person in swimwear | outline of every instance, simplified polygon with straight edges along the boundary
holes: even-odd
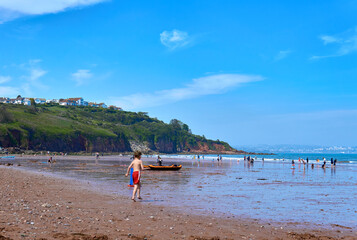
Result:
[[[141,185],[140,181],[141,171],[144,170],[144,169],[141,158],[142,153],[139,151],[135,151],[134,154],[134,159],[129,166],[125,175],[127,177],[129,174],[131,168],[133,168],[133,174],[132,174],[134,186],[132,197],[131,199],[135,202],[136,202],[135,197],[136,192],[137,194],[138,199],[142,199],[140,195]]]

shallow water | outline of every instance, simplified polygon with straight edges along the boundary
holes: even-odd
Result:
[[[144,171],[142,175],[143,193],[144,202],[153,204],[173,206],[186,211],[207,214],[213,216],[222,214],[233,217],[246,217],[258,219],[263,221],[286,222],[297,224],[304,223],[316,224],[327,228],[334,224],[341,225],[357,229],[357,207],[355,203],[357,195],[357,164],[339,164],[335,167],[328,165],[328,169],[321,169],[317,163],[314,169],[297,161],[293,170],[290,161],[257,161],[253,164],[240,160],[242,156],[224,157],[222,164],[218,164],[214,157],[199,161],[186,157],[179,159],[163,158],[166,165],[179,162],[184,166],[180,171],[166,172]],[[92,157],[72,157],[72,159],[63,160],[59,157],[56,164],[48,164],[45,160],[19,158],[12,160],[15,164],[20,163],[24,167],[34,170],[82,180],[90,181],[103,191],[130,196],[131,188],[126,187],[130,179],[123,176],[130,161],[128,157],[104,157],[97,161]],[[150,164],[154,163],[153,159],[143,157],[144,164]]]

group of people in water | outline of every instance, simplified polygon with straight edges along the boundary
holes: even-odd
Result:
[[[299,163],[303,163],[304,165],[307,164],[307,165],[309,164],[309,160],[307,156],[306,160],[302,158],[298,157],[300,158],[298,159]],[[331,167],[335,167],[337,163],[337,159],[331,158],[330,163],[331,163]],[[327,167],[326,164],[327,163],[326,158],[323,157],[323,163],[321,167],[325,169]],[[295,162],[293,158],[292,163],[292,168],[295,168]],[[316,162],[319,163],[320,161],[320,159],[316,159]],[[311,166],[311,168],[314,168],[314,163],[312,163]]]
[[[256,155],[255,157],[248,156],[244,156],[244,161],[246,161],[249,163],[253,164],[256,159],[257,161],[257,159]],[[298,162],[304,164],[304,165],[308,165],[309,163],[309,159],[307,156],[306,160],[302,158],[299,157],[298,160]],[[331,167],[335,167],[337,163],[337,159],[331,158],[330,163],[331,163]],[[325,168],[327,167],[326,164],[327,163],[326,158],[323,158],[323,163],[321,166],[321,168]],[[293,159],[291,160],[292,166],[292,168],[295,168],[295,160]],[[313,163],[311,163],[311,168],[314,168],[315,166],[315,164]],[[320,159],[316,159],[316,162],[319,163],[320,161]],[[262,157],[262,162],[264,162],[264,157]],[[283,158],[283,163],[285,160],[285,158]]]

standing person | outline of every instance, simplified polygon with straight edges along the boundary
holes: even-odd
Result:
[[[136,202],[135,197],[136,192],[137,194],[138,199],[142,199],[140,195],[141,186],[140,179],[141,175],[141,171],[144,170],[143,163],[142,165],[141,157],[142,153],[139,151],[135,151],[134,154],[134,159],[129,166],[125,175],[127,177],[129,174],[130,169],[133,168],[133,174],[132,174],[134,186],[133,192],[131,200],[132,200],[135,202]]]
[[[219,155],[217,155],[217,156],[217,160],[219,163],[220,159]]]
[[[158,155],[157,161],[159,166],[162,166],[162,158]]]
[[[307,156],[306,161],[308,165],[309,161],[308,157]]]
[[[334,162],[334,166],[336,166],[337,160],[335,157]]]
[[[295,163],[293,159],[292,162],[292,168],[295,168]]]
[[[325,169],[326,167],[326,161],[324,161],[322,167],[323,168]]]
[[[330,163],[331,161],[331,167],[334,163],[334,159],[332,157],[331,159]]]

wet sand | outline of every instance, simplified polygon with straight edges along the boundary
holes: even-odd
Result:
[[[357,196],[356,188],[357,184],[357,164],[342,164],[332,168],[323,169],[316,164],[314,169],[297,162],[295,169],[291,169],[291,162],[270,160],[263,162],[258,160],[252,165],[237,156],[233,158],[224,157],[223,163],[207,159],[198,161],[186,156],[168,156],[163,158],[165,166],[174,163],[183,165],[182,170],[173,172],[149,171],[143,171],[142,176],[143,189],[142,194],[152,205],[163,206],[174,206],[181,211],[208,216],[258,219],[262,223],[278,223],[283,226],[284,224],[293,223],[295,227],[306,227],[331,230],[335,228],[336,224],[357,230],[357,205],[353,204]],[[110,194],[128,196],[131,190],[127,188],[129,179],[123,176],[130,161],[130,156],[104,156],[97,160],[93,157],[87,156],[75,156],[57,157],[56,164],[47,164],[47,156],[19,157],[10,161],[16,165],[21,164],[22,168],[61,178],[66,178],[89,182],[104,194]],[[156,164],[155,158],[143,156],[144,164]]]
[[[85,183],[22,170],[19,166],[8,167],[0,166],[0,184],[1,188],[0,207],[0,239],[356,239],[357,234],[354,230],[347,227],[337,225],[329,230],[320,230],[316,228],[310,228],[308,224],[297,228],[293,222],[282,225],[278,223],[262,223],[258,220],[254,220],[247,218],[229,217],[208,215],[204,216],[190,212],[186,212],[165,206],[158,206],[146,199],[142,202],[131,202],[128,196],[104,193],[90,182]]]

